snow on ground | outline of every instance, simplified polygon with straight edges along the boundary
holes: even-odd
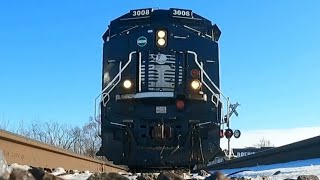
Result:
[[[241,171],[245,171],[231,176],[232,177],[250,177],[254,179],[263,179],[260,177],[266,176],[271,177],[268,179],[283,179],[290,178],[295,179],[300,175],[315,175],[319,177],[320,177],[320,158],[315,158],[317,159],[302,160],[289,162],[287,163],[282,163],[270,165],[265,165],[252,167],[248,167],[232,169],[225,169],[220,171],[224,173],[225,174],[230,174],[234,172]],[[279,170],[280,174],[276,175],[272,175]]]
[[[63,168],[59,167],[58,168],[54,168],[56,169],[50,174],[61,177],[62,179],[71,180],[86,180],[93,174],[88,171],[86,171],[83,173],[79,173],[79,171],[75,170],[74,172],[76,173],[72,174],[65,174],[66,172]],[[6,172],[11,173],[13,169],[18,169],[26,171],[30,169],[30,167],[25,165],[20,165],[16,163],[14,163],[9,166],[7,164],[1,152],[0,153],[0,177],[3,177],[5,173]],[[63,175],[64,174],[66,175]],[[62,176],[59,176],[60,175]]]
[[[2,158],[2,154],[0,151],[0,177],[1,177],[6,173],[7,169],[7,165],[6,161]]]
[[[10,165],[10,169],[18,169],[26,171],[30,169],[30,167],[26,165],[20,165],[16,163],[14,163]]]
[[[63,174],[67,173],[66,172],[62,167],[57,167],[59,168],[55,168],[53,172],[50,174],[57,176]]]
[[[220,171],[225,174],[230,174],[234,172],[244,171],[231,176],[232,177],[244,177],[251,178],[254,180],[259,180],[266,176],[269,177],[269,180],[277,179],[295,179],[301,175],[315,175],[320,177],[320,158],[315,159],[303,160],[298,161],[294,161],[286,163],[282,163],[270,165],[265,165],[252,167],[248,167],[233,169],[225,169]],[[85,173],[79,173],[79,171],[74,171],[74,174],[64,174],[67,172],[63,168],[59,167],[61,168],[56,168],[52,174],[60,177],[67,180],[86,180],[93,174],[88,171],[83,172]],[[10,172],[14,169],[28,170],[30,167],[23,165],[19,165],[15,163],[8,166],[7,165],[3,157],[0,152],[0,177],[2,176],[4,171]],[[136,179],[138,175],[122,174],[132,180]],[[192,178],[204,179],[205,177],[194,174]],[[279,171],[280,173],[274,176],[273,174]],[[185,177],[186,180],[192,177]]]
[[[93,174],[88,171],[83,172],[85,173],[80,173],[68,174],[60,176],[59,177],[63,179],[70,180],[86,180]]]

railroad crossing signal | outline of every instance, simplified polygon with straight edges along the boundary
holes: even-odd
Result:
[[[224,116],[224,120],[227,124],[228,117],[230,120],[230,118],[233,114],[234,113],[237,117],[239,115],[237,111],[236,112],[236,108],[240,105],[238,102],[235,104],[230,104],[230,110],[229,114],[228,114]]]
[[[227,137],[225,138],[230,139],[233,135],[233,137],[238,138],[241,136],[241,131],[239,130],[233,130],[229,128],[227,129],[224,131],[225,130],[220,130],[219,134],[220,138]]]
[[[237,113],[236,108],[240,105],[238,102],[235,104],[230,104],[231,113],[230,111],[229,116],[230,118],[233,113],[237,116],[238,116],[238,111]]]
[[[234,134],[233,134],[235,138],[239,138],[241,135],[241,134],[240,130],[234,130]]]
[[[230,139],[233,135],[233,131],[230,129],[226,129],[224,134],[227,139]]]

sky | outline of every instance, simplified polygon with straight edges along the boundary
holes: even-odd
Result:
[[[94,1],[75,0],[65,1],[61,0],[49,1],[32,0],[28,1],[3,1],[0,6],[0,123],[9,122],[9,127],[16,127],[20,122],[43,121],[53,121],[80,126],[87,122],[94,112],[94,100],[101,88],[102,50],[102,36],[111,20],[128,12],[132,9],[155,7],[166,9],[172,7],[190,9],[217,24],[222,32],[220,40],[221,84],[223,93],[230,97],[232,102],[240,102],[239,117],[232,117],[231,128],[246,131],[269,129],[289,129],[301,127],[320,127],[319,95],[320,89],[320,33],[320,1],[313,0],[303,1],[294,0],[246,1],[224,1],[200,0],[196,1],[176,0],[139,0],[131,1],[127,0],[107,1],[98,0]]]

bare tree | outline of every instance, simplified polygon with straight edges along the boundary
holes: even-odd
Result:
[[[100,127],[101,126],[100,121],[98,118],[94,118],[90,117],[89,119],[89,123],[86,123],[83,128],[83,140],[82,138],[85,148],[83,154],[92,157],[96,157],[96,155],[95,155],[99,148],[101,144],[100,142],[101,142],[99,137]]]
[[[26,132],[24,131],[26,131],[24,127],[24,122],[22,121],[20,121],[18,127],[16,129],[12,130],[13,132],[14,133],[22,135],[26,134]]]
[[[42,123],[44,122],[38,121],[34,122],[27,127],[29,128],[24,128],[24,123],[20,123],[20,125],[16,131],[16,133],[35,140],[55,146],[70,150],[76,153],[89,156],[95,158],[106,160],[105,158],[96,156],[96,153],[99,149],[101,145],[100,132],[101,124],[100,117],[95,117],[97,118],[90,117],[88,122],[82,127],[72,127],[60,124],[56,122],[48,122]]]
[[[83,133],[82,129],[78,127],[75,127],[70,130],[72,132],[70,132],[74,139],[74,142],[73,142],[71,150],[79,154],[83,154],[84,148],[83,137]]]
[[[3,119],[0,123],[0,129],[7,130],[9,124],[9,120],[5,120]]]
[[[260,147],[258,148],[265,147],[274,147],[274,145],[272,144],[270,140],[267,140],[263,138],[259,140],[259,143],[255,144],[254,147]]]
[[[24,129],[22,125],[20,129],[19,127],[19,134],[29,138],[55,146],[60,147],[66,149],[71,149],[74,142],[75,142],[76,138],[72,132],[72,128],[69,127],[65,125],[62,125],[56,122],[48,122],[44,123],[38,122],[33,122],[28,129]]]

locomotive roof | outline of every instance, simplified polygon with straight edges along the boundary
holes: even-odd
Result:
[[[184,19],[184,22],[194,23],[198,24],[207,25],[212,25],[211,21],[197,14],[192,12],[192,10],[182,9],[170,8],[169,10],[159,9],[145,8],[147,9],[142,9],[132,10],[126,14],[123,15],[111,21],[110,26],[116,26],[140,21],[149,22],[155,21],[160,22],[174,22],[174,20],[178,21]],[[134,11],[142,11],[144,10],[149,10],[149,14],[147,15],[133,16]],[[182,14],[178,15],[177,11],[187,11],[191,14],[189,16],[183,15]]]
[[[169,10],[149,8],[141,9],[131,10],[127,13],[111,21],[108,29],[103,36],[104,40],[106,36],[111,35],[114,33],[120,33],[115,29],[123,29],[121,27],[130,27],[138,25],[155,24],[181,24],[186,25],[206,27],[211,29],[213,27],[218,33],[218,39],[221,33],[221,32],[216,24],[212,25],[211,21],[195,13],[191,10],[185,9],[170,8]],[[111,29],[112,34],[109,34]]]

